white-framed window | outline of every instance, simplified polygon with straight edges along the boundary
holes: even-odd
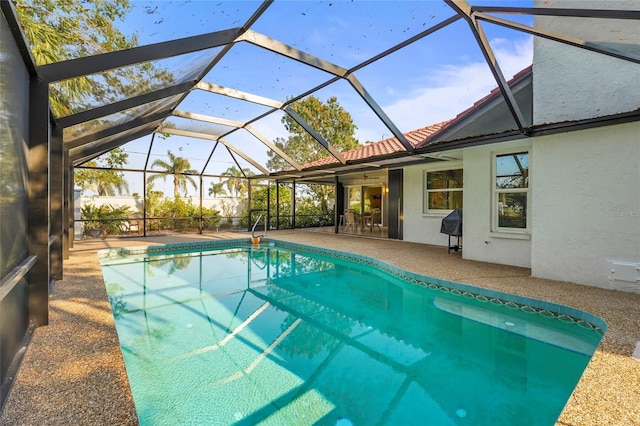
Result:
[[[530,188],[529,184],[530,156],[528,150],[520,150],[515,152],[503,153],[494,153],[493,158],[493,191],[492,202],[494,207],[492,214],[492,230],[497,231],[524,233],[530,232]]]
[[[454,209],[462,208],[463,198],[463,168],[455,168],[455,169],[424,171],[424,178],[423,213],[432,213],[450,211]]]

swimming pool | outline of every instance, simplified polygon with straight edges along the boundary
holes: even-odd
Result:
[[[574,309],[412,274],[368,258],[273,241],[254,246],[234,241],[220,246],[207,244],[100,252],[102,267],[139,421],[143,425],[210,424],[333,424],[341,421],[358,425],[395,424],[473,425],[554,424],[600,340],[605,325],[599,318]]]

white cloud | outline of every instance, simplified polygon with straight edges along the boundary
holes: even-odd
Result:
[[[403,133],[452,118],[469,107],[489,93],[497,85],[486,63],[482,62],[476,62],[457,67],[449,65],[441,68],[427,77],[429,87],[424,87],[407,94],[406,98],[382,107]],[[508,80],[515,74],[528,66],[532,63],[532,46],[531,39],[521,40],[514,42],[503,39],[497,39],[490,42],[504,76]]]
[[[491,42],[494,51],[504,75],[508,79],[532,63],[533,57],[533,41],[531,37],[512,41],[504,39],[496,39]]]

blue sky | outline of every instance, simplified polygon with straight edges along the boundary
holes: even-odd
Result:
[[[496,84],[465,21],[460,21],[356,72],[356,77],[403,133],[454,117],[487,94]],[[332,1],[275,1],[251,29],[345,68],[350,68],[445,19],[455,14],[443,1]],[[135,32],[141,45],[241,26],[260,3],[252,1],[159,1],[147,2],[134,0],[131,15],[121,27],[126,33]],[[204,81],[279,100],[302,93],[331,77],[327,74],[245,43],[235,45]],[[491,25],[483,25],[506,79],[532,63],[532,41],[530,36]],[[336,95],[340,104],[351,113],[358,128],[356,135],[361,142],[380,140],[391,136],[390,131],[383,126],[348,83],[341,81],[315,94],[323,100]],[[259,113],[263,108],[195,90],[179,108],[227,119],[245,120]],[[166,154],[166,149],[182,147],[196,168],[204,163],[214,142],[173,137],[153,148],[154,157]],[[266,149],[245,131],[229,136],[229,141],[262,162],[266,162]],[[281,114],[277,113],[255,123],[254,127],[269,140],[287,136],[280,121]],[[219,173],[234,163],[218,149],[206,173]],[[484,1],[477,4],[492,3],[513,6],[531,6],[532,1]],[[168,65],[176,70],[186,62],[178,58]],[[145,145],[136,143],[136,152]]]

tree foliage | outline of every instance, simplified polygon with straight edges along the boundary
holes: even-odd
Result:
[[[221,174],[224,176],[228,176],[224,182],[228,191],[232,196],[237,197],[242,197],[247,193],[248,189],[248,179],[246,178],[253,176],[253,172],[249,169],[245,168],[241,170],[235,167],[236,166],[231,166]]]
[[[190,162],[185,158],[174,155],[170,150],[167,152],[168,162],[161,159],[156,159],[151,166],[152,168],[157,167],[161,168],[164,173],[150,176],[146,182],[153,182],[158,179],[165,180],[168,173],[174,176],[173,185],[174,183],[174,197],[179,197],[181,192],[186,196],[188,191],[188,182],[194,189],[198,189],[193,177],[188,175],[197,173],[197,171],[191,168]]]
[[[255,209],[266,210],[270,204],[271,208],[271,214],[269,226],[274,228],[277,227],[287,228],[291,226],[291,188],[286,185],[280,185],[279,193],[280,203],[279,207],[280,221],[279,225],[276,221],[276,205],[277,201],[276,192],[276,187],[272,185],[270,191],[267,190],[267,186],[262,186],[252,189],[252,208]],[[269,199],[267,199],[267,193],[269,193]]]
[[[194,231],[198,230],[200,218],[200,208],[192,203],[192,201],[177,197],[173,199],[164,198],[159,201],[157,215],[163,219],[159,219],[159,225],[161,229],[171,229],[177,231]],[[206,227],[216,226],[220,220],[220,213],[217,209],[202,207],[202,218]]]
[[[341,151],[351,150],[361,145],[355,137],[356,126],[353,121],[351,115],[343,108],[339,104],[336,97],[330,97],[325,104],[315,96],[311,96],[291,104],[291,108],[299,115],[319,134],[331,145]],[[321,145],[294,120],[288,114],[282,117],[282,122],[289,135],[287,139],[277,138],[274,143],[295,161],[301,164],[308,163],[332,155]],[[268,151],[269,160],[266,166],[271,170],[277,171],[292,168],[289,164],[273,151]]]
[[[226,193],[225,187],[226,183],[221,181],[219,182],[212,182],[210,183],[210,187],[208,189],[208,194],[209,196],[213,196],[213,198],[216,198],[221,195],[225,195]]]
[[[145,201],[146,215],[153,218],[160,216],[160,206],[162,199],[164,195],[161,191],[156,190],[153,182],[148,181],[146,187]]]
[[[343,108],[339,104],[336,97],[330,97],[325,104],[313,95],[301,101],[295,102],[290,106],[299,115],[331,145],[341,151],[345,151],[357,148],[361,145],[355,137],[356,126],[353,121],[351,115]],[[289,134],[287,139],[277,138],[274,143],[294,160],[300,164],[306,164],[332,155],[298,124],[289,115],[285,115],[281,120]],[[328,207],[328,201],[335,193],[332,186],[322,185],[313,185],[308,188],[312,197],[320,202],[321,213],[325,215],[330,214]],[[291,169],[290,165],[273,151],[269,151],[267,167],[272,170],[280,170]]]
[[[76,185],[80,187],[83,191],[91,190],[100,196],[110,196],[121,195],[124,193],[128,194],[129,190],[128,185],[123,172],[116,170],[123,167],[127,163],[128,155],[122,148],[117,148],[101,156],[84,164],[85,167],[95,167],[98,169],[80,168],[74,169],[74,180]]]
[[[136,35],[127,36],[117,29],[117,22],[123,19],[131,8],[130,0],[14,0],[17,12],[37,65],[41,65],[135,47],[139,43]],[[140,93],[164,86],[173,80],[171,73],[157,68],[150,63],[146,63],[98,74],[94,76],[69,79],[50,86],[51,105],[56,116],[65,116],[86,109],[99,102],[103,104],[116,101],[135,93]]]

